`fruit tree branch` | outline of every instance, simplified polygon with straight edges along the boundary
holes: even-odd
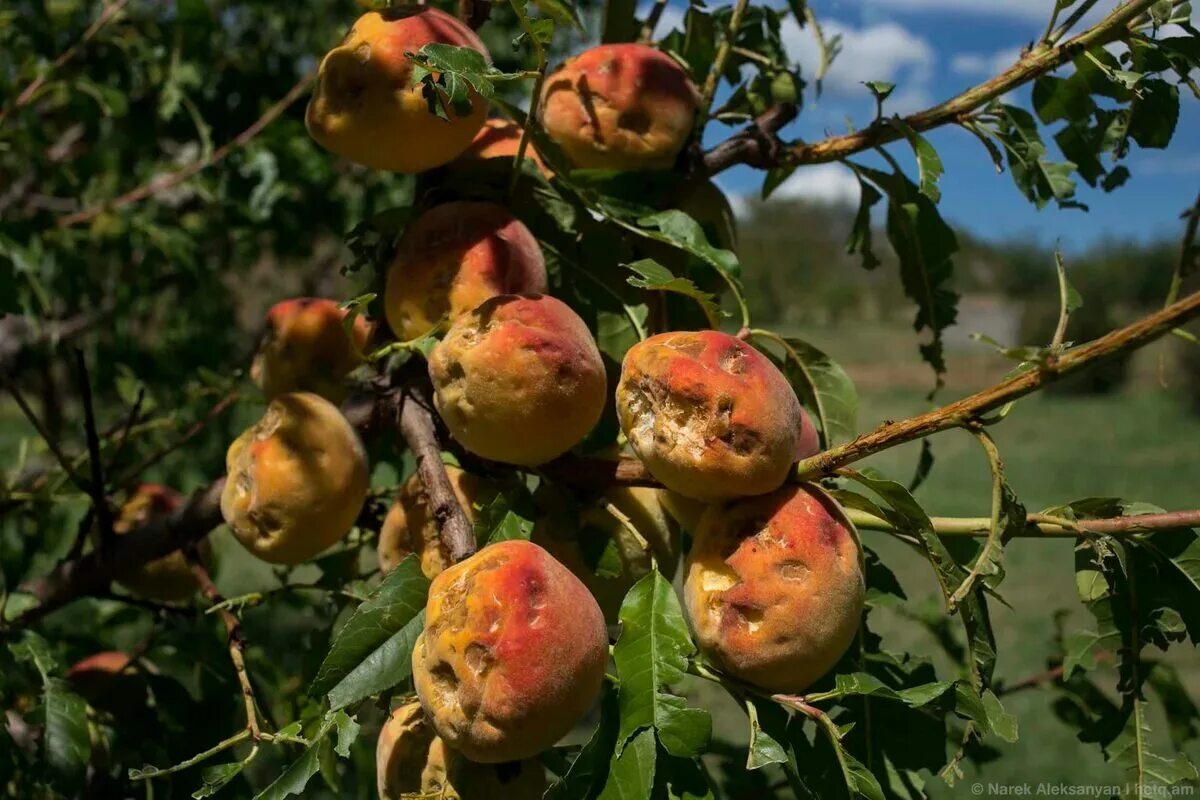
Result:
[[[415,459],[418,474],[428,496],[430,512],[452,561],[457,563],[476,552],[476,541],[473,529],[458,501],[442,461],[433,416],[423,398],[417,397],[415,392],[409,391],[405,396],[398,413],[398,426]]]
[[[1028,515],[1026,527],[1017,535],[1023,538],[1075,538],[1090,534],[1133,534],[1175,529],[1200,527],[1200,510],[1180,511],[1099,519],[1073,521],[1034,512]],[[941,536],[988,537],[992,521],[989,517],[930,517],[934,531]],[[858,529],[888,532],[904,532],[887,520],[865,511],[845,508],[847,516]]]
[[[203,170],[219,162],[251,141],[307,91],[315,76],[315,72],[309,72],[296,83],[281,99],[271,106],[254,122],[234,138],[213,152],[208,158],[196,162],[174,172],[160,175],[148,182],[128,192],[97,206],[60,217],[57,221],[57,227],[64,228],[88,222],[105,212],[113,210],[144,200],[168,190],[184,182]]]
[[[786,155],[786,147],[777,136],[778,131],[797,117],[799,108],[793,103],[782,103],[774,106],[755,119],[747,128],[723,141],[703,155],[702,166],[705,174],[714,175],[737,164],[745,164],[760,169],[767,169],[782,162]]]
[[[1130,24],[1154,4],[1154,0],[1132,0],[1116,8],[1097,24],[1061,44],[1042,43],[1025,52],[1013,65],[996,76],[942,103],[902,118],[903,126],[881,118],[862,130],[810,143],[798,142],[782,153],[776,164],[804,165],[836,161],[899,139],[905,130],[920,132],[960,121],[987,103],[1069,62],[1081,52],[1116,41],[1126,33]],[[750,161],[714,157],[719,146],[705,156],[706,170],[713,174],[739,163],[755,163]],[[752,157],[757,154],[747,147],[743,153]]]
[[[888,423],[851,441],[799,462],[794,471],[794,478],[805,480],[832,474],[838,469],[892,447],[962,425],[1096,362],[1136,349],[1160,337],[1176,327],[1200,315],[1200,290],[1123,328],[1068,351],[1059,357],[979,392],[927,413],[905,420]]]

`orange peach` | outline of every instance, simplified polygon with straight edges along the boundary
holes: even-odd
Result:
[[[132,569],[122,569],[118,576],[119,583],[138,595],[163,602],[174,602],[188,599],[199,589],[182,551],[175,552]],[[183,497],[168,487],[147,483],[137,487],[122,507],[113,526],[114,533],[119,536],[127,534],[157,518],[171,514],[183,505]],[[202,559],[207,560],[211,551],[208,539],[202,539],[196,546]]]
[[[460,157],[460,161],[480,160],[495,158],[516,158],[523,132],[522,126],[507,120],[494,118],[489,119]],[[533,162],[547,179],[554,173],[544,164],[533,143],[530,139],[526,144],[525,158]]]
[[[286,392],[305,391],[314,392],[334,402],[340,402],[347,394],[342,379],[360,363],[369,334],[369,325],[361,315],[355,318],[351,330],[347,332],[344,322],[346,312],[333,300],[314,298],[297,298],[276,303],[267,313],[265,335],[252,367],[251,374],[269,400]]]
[[[471,113],[459,117],[442,92],[438,93],[449,120],[431,112],[422,85],[412,85],[413,64],[407,54],[418,52],[425,44],[438,43],[474,49],[491,62],[485,45],[469,27],[452,16],[433,7],[413,5],[368,12],[358,19],[341,44],[329,52],[321,62],[313,95],[306,112],[306,124],[311,137],[327,149],[354,162],[377,169],[415,174],[448,163],[467,148],[487,117],[487,102],[471,90]]]
[[[580,580],[542,548],[525,540],[509,540],[492,545],[436,576],[430,588],[424,630],[415,643],[412,666],[415,689],[433,727],[446,744],[474,762],[495,763],[527,759],[550,747],[572,729],[597,698],[603,681],[608,655],[608,639],[602,611]]]
[[[377,787],[380,800],[398,800],[419,795],[452,800],[492,800],[497,797],[509,800],[540,800],[546,788],[545,773],[539,761],[531,760],[496,765],[471,763],[447,747],[428,724],[420,704],[414,702],[396,708],[380,733],[376,746]]]
[[[453,437],[468,450],[484,458],[525,466],[536,466],[555,458],[580,442],[600,419],[607,395],[605,371],[597,346],[583,320],[563,302],[546,295],[504,295],[490,299],[454,323],[443,340],[432,350],[428,368],[435,392],[435,404]]]
[[[416,553],[420,559],[422,571],[426,577],[432,578],[451,565],[450,556],[428,507],[428,497],[419,476],[415,472],[404,484],[381,527],[378,549],[380,568],[386,573],[394,569],[409,554]],[[475,522],[477,506],[486,505],[495,495],[495,490],[484,480],[448,464],[445,469],[459,503],[470,522]]]
[[[288,393],[273,399],[262,418],[234,441],[227,453],[227,477],[221,500],[222,515],[237,539],[252,553],[266,562],[292,565],[308,560],[349,534],[364,503],[368,489],[368,468],[365,452],[357,434],[335,405],[313,393]]]
[[[453,322],[488,299],[503,294],[545,292],[547,280],[542,252],[531,232],[504,207],[493,203],[461,201],[436,206],[420,215],[404,232],[395,257],[387,273],[384,306],[389,326],[401,340],[410,340],[430,332],[444,317]]]
[[[617,393],[617,409],[621,427],[639,460],[669,489],[693,500],[711,501],[767,493],[781,486],[796,458],[803,413],[791,385],[768,358],[738,338],[716,331],[663,333],[639,343],[626,352]]]
[[[592,48],[572,58],[547,77],[539,109],[542,125],[575,167],[632,170],[670,169],[693,131],[699,95],[684,69],[667,54],[642,44],[606,44]]]
[[[704,513],[687,560],[684,599],[701,650],[725,672],[770,692],[802,692],[833,667],[848,648],[858,629],[864,606],[864,582],[856,533],[836,502],[815,485],[787,486],[771,494],[713,505]]]
[[[146,700],[145,688],[138,676],[135,661],[130,655],[119,651],[103,651],[81,659],[68,669],[66,676],[73,689],[93,707],[115,714],[128,713],[144,705]]]
[[[597,504],[581,509],[550,491],[539,490],[539,500],[544,510],[534,526],[531,541],[543,547],[580,579],[596,599],[608,622],[615,625],[622,601],[635,582],[657,566],[669,580],[675,575],[680,553],[679,525],[665,512],[661,499],[664,491],[643,487],[615,487],[607,491]]]

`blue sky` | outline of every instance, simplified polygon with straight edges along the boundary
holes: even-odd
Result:
[[[1016,58],[1021,48],[1042,34],[1054,0],[810,0],[828,34],[841,33],[844,48],[826,79],[823,97],[805,108],[800,120],[784,132],[810,141],[845,131],[847,116],[860,127],[871,121],[874,101],[859,81],[871,79],[892,81],[898,86],[884,111],[904,114],[948,98],[994,74]],[[1080,182],[1078,200],[1090,206],[1090,212],[1049,207],[1039,211],[1020,194],[1007,174],[999,176],[979,142],[962,129],[939,130],[928,134],[944,160],[941,211],[956,227],[989,239],[1028,234],[1072,252],[1108,237],[1177,236],[1182,229],[1176,217],[1193,202],[1200,184],[1200,102],[1184,88],[1180,118],[1172,144],[1166,151],[1134,149],[1125,162],[1134,176],[1111,195]],[[779,190],[782,194],[857,203],[858,186],[846,168],[835,164],[803,168]],[[815,58],[811,34],[789,20],[784,32],[791,54],[807,67]],[[740,167],[723,175],[720,182],[730,194],[757,195],[761,175]],[[682,17],[682,4],[675,8],[674,1],[658,30],[660,36]],[[1084,22],[1097,19],[1116,4],[1115,0],[1102,0]],[[1017,92],[1008,100],[1028,107],[1027,92]],[[913,165],[906,148],[893,146],[905,165]],[[724,134],[717,125],[709,134],[715,141]]]

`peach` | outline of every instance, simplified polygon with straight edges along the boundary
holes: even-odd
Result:
[[[236,538],[254,555],[270,563],[294,565],[318,554],[349,534],[365,501],[368,488],[368,467],[365,452],[356,432],[333,404],[313,393],[287,393],[272,400],[262,418],[234,441],[227,453],[227,477],[221,499],[222,514]]]
[[[431,6],[408,6],[368,12],[358,19],[341,44],[326,54],[319,67],[315,88],[306,113],[306,126],[313,139],[328,150],[357,163],[380,170],[417,173],[448,163],[466,149],[487,118],[487,103],[472,90],[470,115],[458,116],[443,94],[440,98],[450,119],[443,119],[431,111],[421,85],[412,85],[413,64],[406,54],[418,52],[425,44],[439,43],[475,49],[491,62],[485,45],[469,27],[452,16]]]
[[[508,120],[494,118],[488,120],[460,157],[460,161],[480,160],[495,158],[516,158],[523,132],[523,127]],[[554,173],[544,164],[531,139],[526,144],[525,158],[533,162],[545,177],[550,178]]]
[[[548,486],[546,491],[539,490],[539,501],[545,510],[536,523],[530,540],[544,548],[581,580],[595,598],[609,624],[615,624],[622,601],[630,588],[657,565],[659,570],[670,580],[675,574],[680,554],[680,538],[678,524],[665,512],[661,499],[664,491],[643,487],[616,487],[608,490],[597,504],[580,510],[573,504],[553,495]],[[625,519],[620,519],[604,506],[609,505]]]
[[[130,712],[146,703],[145,688],[137,674],[135,661],[130,655],[119,651],[103,651],[81,659],[69,668],[66,675],[74,690],[95,708],[115,714]]]
[[[544,292],[548,284],[542,252],[530,231],[503,206],[484,202],[450,202],[424,212],[408,226],[400,240],[397,253],[387,273],[384,300],[385,314],[392,330],[401,340],[411,340],[430,332],[446,316],[452,322],[490,298],[503,294]]]
[[[691,135],[697,111],[699,93],[683,68],[667,54],[642,44],[604,44],[573,57],[548,76],[539,107],[540,122],[575,167],[631,171],[669,169]]]
[[[669,489],[685,497],[708,502],[769,492],[781,486],[796,456],[802,421],[800,404],[787,380],[767,357],[744,342],[723,332],[709,331],[663,333],[634,345],[626,354],[616,395],[619,422],[636,455],[653,475]]]
[[[380,800],[397,800],[418,795],[442,798],[446,800],[491,800],[502,797],[508,800],[540,800],[546,788],[545,773],[539,762],[531,760],[496,765],[474,764],[447,748],[428,723],[419,703],[414,702],[396,708],[380,732],[376,747],[377,787]]]
[[[369,325],[361,315],[354,319],[351,331],[347,331],[344,322],[346,312],[333,300],[314,298],[296,298],[275,303],[266,315],[266,331],[250,374],[262,389],[268,400],[286,392],[305,391],[314,392],[334,402],[339,402],[345,398],[346,390],[342,379],[360,363],[369,334]]]
[[[437,734],[452,748],[474,762],[495,763],[527,759],[548,748],[569,732],[594,702],[602,686],[608,655],[608,638],[602,612],[584,584],[542,548],[528,541],[510,540],[491,545],[438,575],[432,582],[425,612],[425,629],[415,642],[412,674],[417,695]]]
[[[788,486],[768,495],[713,505],[704,513],[687,561],[684,600],[701,650],[725,672],[771,692],[801,692],[832,668],[850,645],[858,629],[864,606],[864,582],[856,533],[838,505],[816,485],[805,485]]]
[[[419,476],[415,472],[404,484],[381,527],[378,549],[380,566],[384,573],[392,571],[410,553],[418,553],[423,574],[431,579],[452,564],[449,554],[428,506],[428,497]],[[470,522],[475,523],[476,507],[485,505],[495,497],[495,490],[484,480],[448,464],[445,469],[459,503]]]
[[[118,579],[119,583],[134,593],[144,597],[164,602],[174,602],[186,600],[199,590],[183,552],[175,552],[132,569],[121,570]],[[127,534],[157,518],[171,514],[183,505],[183,497],[169,487],[147,483],[138,486],[123,505],[113,526],[114,533],[119,536]],[[206,561],[210,556],[211,548],[208,539],[202,539],[197,546],[199,555]]]
[[[557,457],[579,443],[599,420],[605,404],[606,376],[598,349],[583,320],[563,302],[546,295],[504,295],[490,299],[454,323],[443,340],[432,350],[428,369],[435,391],[435,404],[453,437],[468,450],[484,458],[525,466],[536,466]]]

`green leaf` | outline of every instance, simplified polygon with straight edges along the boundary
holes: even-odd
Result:
[[[600,705],[601,713],[599,724],[564,775],[550,786],[544,796],[544,800],[575,800],[592,796],[592,792],[606,779],[610,761],[615,755],[619,726],[619,712],[616,687],[606,684]]]
[[[213,796],[239,775],[247,765],[240,761],[205,768],[201,773],[202,786],[191,794],[193,800],[201,800]]]
[[[339,737],[343,735],[342,731],[358,727],[342,711],[327,713],[318,731],[310,740],[310,744],[299,758],[286,768],[284,772],[266,788],[255,796],[254,800],[283,800],[291,795],[302,796],[309,781],[320,769],[320,752],[329,733],[336,727],[339,732]]]
[[[874,775],[860,762],[845,749],[840,740],[844,733],[828,716],[822,714],[818,721],[818,727],[835,756],[850,799],[859,798],[866,800],[884,800],[883,791]]]
[[[424,628],[424,614],[422,610],[395,633],[369,654],[343,678],[329,690],[327,697],[332,710],[340,709],[396,686],[412,675],[412,654],[416,640]]]
[[[860,202],[845,248],[848,254],[861,253],[862,265],[865,269],[872,270],[881,263],[874,253],[872,241],[873,235],[871,216],[871,210],[882,198],[881,193],[871,184],[864,180],[856,167],[854,171],[860,187]]]
[[[749,718],[750,738],[746,766],[746,770],[755,770],[771,764],[785,764],[788,760],[788,754],[782,742],[786,742],[788,716],[778,704],[747,695],[745,699],[745,706]]]
[[[835,690],[840,696],[873,696],[902,703],[913,708],[919,708],[944,698],[955,689],[955,682],[937,681],[898,690],[887,685],[874,675],[863,672],[836,675]]]
[[[1161,701],[1168,723],[1171,740],[1176,750],[1182,750],[1187,743],[1200,738],[1200,711],[1180,679],[1175,666],[1162,662],[1157,662],[1150,669],[1147,676],[1147,682]]]
[[[475,521],[474,528],[477,541],[485,543],[489,545],[508,540],[529,540],[534,526],[533,518],[537,514],[524,490],[508,490],[500,493],[490,502],[480,509]]]
[[[575,8],[562,0],[531,0],[540,11],[553,20],[557,24],[574,28],[582,34],[583,27]]]
[[[421,572],[419,560],[415,555],[410,555],[392,572],[387,575],[383,581],[357,609],[335,636],[328,652],[309,690],[309,694],[315,697],[328,693],[349,676],[377,650],[386,644],[423,610],[430,582]],[[359,674],[360,680],[367,676]]]
[[[45,720],[44,745],[47,762],[53,772],[72,784],[79,780],[91,755],[91,743],[87,720],[87,704],[63,679],[56,676],[59,666],[46,640],[32,631],[26,631],[21,641],[8,645],[16,660],[32,663],[41,676],[43,688],[42,695]]]
[[[361,731],[361,727],[354,718],[342,712],[338,712],[333,715],[333,719],[336,730],[337,740],[334,751],[343,758],[349,758],[351,747]]]
[[[684,757],[698,756],[706,750],[711,734],[711,718],[706,710],[687,707],[685,699],[672,693],[669,687],[683,678],[690,659],[696,652],[676,596],[671,586],[659,572],[653,571],[642,578],[630,589],[618,613],[622,631],[612,652],[621,681],[619,696],[621,715],[619,742],[624,747],[641,731],[652,727],[666,750],[673,755]]]
[[[598,800],[645,800],[651,797],[655,778],[657,749],[654,731],[647,728],[636,733],[624,746],[615,749],[602,790],[598,796]]]
[[[1146,716],[1148,703],[1134,693],[1126,696],[1120,715],[1124,722],[1115,738],[1103,746],[1108,760],[1128,773],[1134,785],[1146,788],[1165,786],[1173,786],[1182,782],[1200,780],[1200,773],[1184,753],[1170,759],[1159,755],[1151,750],[1151,730]]]
[[[623,266],[637,275],[627,279],[628,283],[636,288],[676,293],[695,300],[704,313],[709,323],[709,327],[716,329],[720,326],[721,311],[714,295],[700,289],[689,279],[677,277],[668,269],[652,259],[643,259]]]
[[[940,191],[937,184],[944,172],[943,164],[935,148],[923,137],[897,116],[886,121],[903,134],[911,146],[917,159],[919,174],[920,191],[934,203],[940,202]]]
[[[1128,134],[1142,147],[1161,149],[1167,147],[1173,136],[1178,122],[1180,110],[1179,88],[1161,79],[1152,79],[1142,82],[1139,95],[1132,104],[1132,114],[1129,124]]]
[[[784,353],[781,370],[804,405],[812,412],[821,431],[824,448],[828,448],[837,443],[853,439],[857,434],[858,395],[853,382],[840,364],[812,345],[797,338],[771,336],[766,337],[782,345]]]
[[[997,126],[993,132],[1008,152],[1009,171],[1015,183],[1028,199],[1040,208],[1045,206],[1052,198],[1062,204],[1073,199],[1076,186],[1070,176],[1077,166],[1071,162],[1057,163],[1050,161],[1047,156],[1048,151],[1037,127],[1037,123],[1029,112],[1017,107],[994,102],[987,110],[997,116]]]

